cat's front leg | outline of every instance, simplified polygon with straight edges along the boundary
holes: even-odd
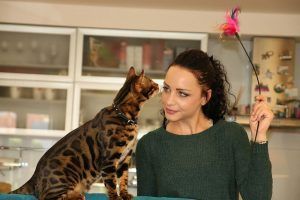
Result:
[[[119,186],[120,196],[121,196],[123,200],[129,200],[133,199],[133,197],[132,195],[128,193],[128,170],[131,158],[131,155],[128,155],[125,159],[122,164],[120,164],[117,171],[117,175],[119,179]]]
[[[103,172],[102,174],[102,178],[104,182],[110,200],[120,200],[123,199],[119,196],[118,195],[116,187],[117,185],[117,179],[115,173],[116,172],[115,167],[112,166],[111,168],[112,170],[108,173]]]

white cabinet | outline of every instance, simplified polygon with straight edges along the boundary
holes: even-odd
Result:
[[[61,137],[73,129],[95,116],[100,109],[111,104],[115,95],[124,83],[126,74],[130,66],[134,66],[138,72],[144,69],[146,74],[161,85],[165,70],[175,57],[181,52],[187,49],[196,48],[206,51],[207,41],[207,35],[199,33],[184,33],[149,31],[117,30],[104,29],[70,28],[35,26],[13,25],[2,25],[0,27],[0,135],[22,135],[56,137]],[[146,103],[139,119],[140,130],[142,134],[161,125],[159,95]]]
[[[75,64],[76,28],[66,28],[35,26],[9,25],[0,24],[0,27],[0,134],[7,135],[27,135],[43,137],[61,137],[71,130],[71,123],[73,95],[73,85]]]

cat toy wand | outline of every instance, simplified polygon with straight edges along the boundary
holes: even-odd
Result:
[[[227,11],[225,16],[226,20],[227,21],[219,26],[221,27],[219,27],[222,32],[222,35],[229,36],[235,36],[238,40],[242,47],[250,63],[255,74],[257,80],[258,86],[259,96],[261,93],[261,87],[257,72],[257,71],[252,61],[243,44],[238,33],[239,31],[239,24],[238,15],[241,11],[242,10],[238,7],[235,7],[235,8],[230,11],[232,12]],[[259,120],[258,122],[254,142],[256,142],[257,135],[259,126]]]

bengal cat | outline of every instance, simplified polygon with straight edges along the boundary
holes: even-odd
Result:
[[[116,96],[112,105],[104,108],[91,120],[69,133],[50,148],[41,158],[31,179],[18,189],[10,193],[33,194],[40,200],[84,200],[84,192],[88,191],[91,185],[101,177],[103,180],[108,193],[109,199],[119,200],[120,199],[132,199],[132,195],[128,193],[127,187],[128,179],[128,168],[134,146],[137,140],[137,120],[142,104],[158,91],[158,85],[145,75],[143,71],[137,76],[132,66],[127,75],[126,81]],[[117,189],[117,179],[119,179],[119,195]]]

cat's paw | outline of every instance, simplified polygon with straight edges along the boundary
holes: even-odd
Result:
[[[76,200],[86,200],[85,196],[82,194],[78,197],[78,199]]]
[[[109,195],[109,200],[122,200],[122,197],[117,195]]]
[[[133,199],[133,195],[132,195],[128,193],[121,193],[120,196],[121,196],[123,200],[132,200]]]

